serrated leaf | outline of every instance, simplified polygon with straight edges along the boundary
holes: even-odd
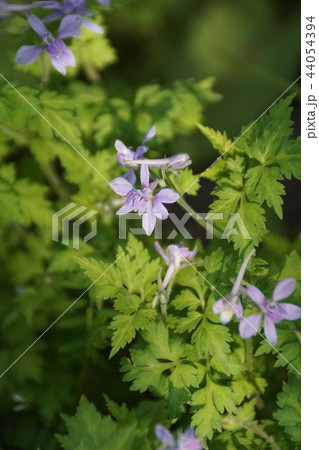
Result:
[[[212,146],[222,154],[227,151],[228,151],[230,155],[235,150],[235,146],[232,146],[232,142],[227,136],[225,131],[222,133],[219,131],[202,125],[198,123],[197,125],[200,130],[208,139],[211,142]]]
[[[95,407],[82,396],[78,407],[74,417],[62,416],[68,431],[68,435],[55,435],[64,450],[71,450],[83,448],[90,450],[107,450],[111,444],[113,449],[120,450],[124,448],[130,450],[134,436],[133,431],[137,424],[133,422],[125,425],[119,426],[108,417],[102,417],[97,411]]]
[[[179,171],[178,176],[174,174],[168,175],[173,187],[178,193],[182,195],[185,193],[189,195],[196,195],[200,187],[200,178],[198,175],[194,175],[192,170],[188,168],[183,169],[185,170]]]
[[[192,335],[191,340],[194,345],[197,352],[201,355],[207,353],[214,357],[218,363],[227,368],[227,356],[230,352],[230,347],[228,342],[232,341],[229,331],[225,326],[214,324],[207,319],[203,319],[201,323]]]
[[[142,309],[131,315],[123,314],[119,314],[114,317],[109,327],[113,331],[112,338],[112,349],[110,355],[110,359],[122,348],[123,348],[135,338],[137,331],[145,329],[151,320],[155,317],[156,313],[154,309]]]
[[[282,219],[282,208],[283,200],[281,196],[285,194],[285,187],[278,181],[283,179],[283,175],[278,167],[270,167],[256,166],[249,169],[246,174],[247,184],[246,182],[248,196],[251,193],[256,194],[259,202],[261,205],[265,200],[269,207],[273,207],[279,218]]]
[[[206,386],[194,392],[191,401],[192,411],[196,411],[192,416],[192,426],[195,426],[197,432],[200,437],[205,437],[212,440],[213,434],[213,430],[221,431],[221,415],[226,411],[230,413],[236,413],[237,409],[235,405],[233,393],[229,387],[220,385],[214,382],[208,377]]]
[[[286,432],[292,440],[296,442],[300,442],[301,438],[301,430],[300,426],[301,422],[301,400],[300,381],[296,377],[292,376],[287,383],[283,383],[283,391],[278,394],[278,399],[277,403],[279,408],[274,414],[274,418],[278,421],[281,426],[284,427]]]

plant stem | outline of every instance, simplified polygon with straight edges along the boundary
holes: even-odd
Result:
[[[68,193],[63,186],[60,179],[56,173],[51,165],[39,162],[39,164],[44,174],[51,185],[60,199],[66,202],[68,202],[70,198]]]
[[[271,445],[274,450],[280,450],[280,448],[275,441],[273,437],[273,436],[268,435],[266,432],[256,425],[254,424],[243,423],[243,426],[247,429],[252,431],[259,436],[264,439]]]
[[[42,52],[41,57],[40,55],[41,73],[41,80],[44,88],[48,83],[50,75],[50,66],[49,61],[45,52]]]
[[[249,374],[252,373],[253,369],[253,351],[252,338],[245,340],[245,344],[246,360],[246,364],[247,370]]]
[[[218,230],[214,229],[213,224],[201,217],[185,200],[181,195],[177,201],[183,209],[187,211],[197,223],[205,229],[209,235],[214,236],[220,238],[222,237],[222,233]],[[180,194],[176,185],[173,181],[168,179],[165,173],[165,171],[162,171],[163,177],[166,182],[180,195],[182,194]]]
[[[301,333],[297,330],[291,327],[292,332],[293,332],[301,344]]]
[[[27,136],[21,133],[13,131],[3,124],[0,123],[0,130],[4,133],[9,137],[16,140],[19,144],[27,142]]]
[[[166,318],[167,316],[167,305],[166,301],[165,303],[160,302],[160,306],[162,315]]]

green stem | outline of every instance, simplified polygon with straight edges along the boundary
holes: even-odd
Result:
[[[247,370],[249,374],[252,373],[253,369],[253,349],[252,338],[245,340],[245,344],[246,360],[246,364]]]
[[[165,303],[160,302],[160,306],[162,315],[166,318],[167,316],[167,305],[166,301]]]
[[[19,143],[24,143],[27,141],[27,137],[24,134],[17,132],[12,131],[12,130],[5,125],[0,123],[0,131],[1,131],[6,134],[9,138],[11,138],[15,140]]]
[[[180,197],[177,201],[183,209],[189,213],[195,221],[207,231],[211,236],[215,236],[219,238],[223,237],[222,236],[222,233],[218,230],[214,229],[212,223],[199,216],[199,214],[187,203],[185,199],[180,196]],[[169,185],[171,187],[180,195],[181,195],[179,192],[177,187],[174,181],[168,179],[165,173],[165,171],[162,171],[163,177],[164,179]]]
[[[266,432],[256,425],[254,424],[243,423],[243,426],[247,429],[252,431],[259,436],[265,440],[271,445],[274,450],[280,450],[280,448],[275,441],[273,437],[273,436],[268,435]]]
[[[40,168],[41,166],[42,171],[60,199],[66,202],[68,202],[70,198],[69,194],[64,188],[60,179],[50,164],[46,164],[39,162]]]
[[[50,76],[50,65],[49,60],[46,54],[46,52],[42,52],[40,59],[41,69],[41,80],[44,88],[47,84],[48,84]]]
[[[301,343],[301,333],[297,330],[293,328],[291,328],[292,331],[296,336],[300,343]]]

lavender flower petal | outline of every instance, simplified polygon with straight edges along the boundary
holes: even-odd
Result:
[[[290,320],[296,320],[300,318],[301,316],[301,309],[299,306],[289,303],[281,303],[279,306],[279,313],[283,319]]]
[[[53,65],[61,74],[66,75],[66,67],[76,67],[76,61],[74,56],[72,52],[66,46],[63,41],[59,39],[55,39],[54,41],[47,46],[46,50],[50,57],[51,61]]]
[[[135,153],[137,157],[138,157],[142,156],[146,151],[147,153],[148,147],[146,146],[142,145],[137,148]]]
[[[115,147],[117,151],[125,154],[134,153],[130,151],[121,140],[117,139],[115,142]]]
[[[100,34],[104,34],[104,30],[97,24],[94,22],[84,19],[82,19],[82,26],[96,33]]]
[[[174,438],[171,432],[167,429],[162,426],[163,425],[158,424],[155,428],[155,434],[157,438],[162,444],[173,447],[175,446],[175,443]]]
[[[149,170],[147,166],[142,166],[140,170],[140,175],[141,185],[144,187],[148,187],[149,185]]]
[[[43,18],[42,21],[44,23],[48,23],[60,18],[63,15],[61,11],[56,11]]]
[[[111,0],[97,0],[97,2],[103,6],[108,7],[110,6],[111,2]]]
[[[258,332],[262,316],[262,313],[257,313],[259,314],[255,314],[244,317],[240,320],[239,326],[239,330],[240,334],[243,339],[247,339],[251,337],[257,333]]]
[[[129,203],[128,204],[124,204],[116,213],[118,215],[122,215],[130,213],[134,208],[133,204]]]
[[[284,299],[288,297],[292,294],[296,287],[296,280],[292,278],[287,278],[278,282],[273,292],[272,299],[275,301],[279,301]]]
[[[169,214],[168,210],[167,209],[161,202],[157,201],[156,197],[155,197],[153,202],[154,204],[154,212],[156,216],[157,217],[161,220],[164,220],[168,218]]]
[[[265,302],[266,302],[266,299],[263,293],[256,287],[252,285],[249,285],[247,289],[247,294],[258,306],[263,307]]]
[[[49,7],[53,6],[57,2],[51,1],[40,1],[34,2],[31,4],[18,5],[14,4],[10,4],[4,1],[0,0],[0,9],[4,9],[3,10],[15,12],[20,11],[24,11],[32,9]]]
[[[156,135],[156,127],[154,124],[147,132],[142,142],[142,144],[144,144],[151,139]]]
[[[277,341],[277,333],[275,325],[271,318],[266,315],[264,319],[264,329],[266,338],[269,342],[270,344],[275,345]]]
[[[232,304],[232,310],[235,315],[236,315],[237,319],[241,319],[243,315],[243,307],[240,301],[235,302],[237,303]]]
[[[227,308],[224,302],[224,299],[220,299],[216,301],[212,308],[213,313],[215,314],[219,314],[225,311]]]
[[[193,428],[189,428],[184,432],[179,434],[178,437],[178,445],[177,449],[180,450],[200,450],[203,448],[199,440],[195,435],[194,430]]]
[[[158,252],[164,259],[168,264],[168,261],[165,253],[160,244],[156,241],[154,245],[155,245],[155,247]]]
[[[42,40],[44,40],[50,36],[52,35],[50,33],[40,19],[38,17],[31,13],[27,13],[26,15],[30,25],[35,32],[40,36]]]
[[[179,198],[179,194],[174,191],[170,189],[164,188],[165,189],[161,189],[155,196],[156,200],[162,203],[175,203]]]
[[[230,306],[228,304],[228,308],[224,311],[220,313],[220,323],[224,325],[230,322],[233,316],[233,313]]]
[[[128,180],[129,184],[130,182],[132,186],[135,184],[136,180],[136,176],[134,170],[131,170],[124,175],[122,177]]]
[[[115,147],[117,151],[117,159],[120,164],[120,165],[125,166],[125,159],[133,160],[134,158],[134,152],[126,147],[124,143],[120,140],[117,139],[115,142]]]
[[[57,35],[58,39],[63,39],[71,37],[76,37],[80,35],[81,33],[81,27],[82,19],[80,15],[76,14],[72,14],[66,16],[61,20]]]
[[[180,252],[183,257],[188,260],[194,259],[193,258],[196,256],[198,249],[196,245],[192,251],[190,251],[187,249],[185,247],[180,249]]]
[[[151,205],[149,205],[146,212],[143,213],[142,220],[142,226],[145,232],[149,237],[153,231],[155,227],[156,219],[154,211]]]
[[[113,191],[122,196],[126,196],[133,188],[129,181],[122,177],[118,177],[110,182],[109,185]]]
[[[33,63],[40,55],[44,49],[44,48],[40,46],[30,45],[22,45],[18,50],[15,59],[16,64],[25,65]]]

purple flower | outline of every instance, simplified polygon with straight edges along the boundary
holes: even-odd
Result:
[[[144,154],[149,148],[144,144],[156,135],[156,128],[154,124],[146,134],[140,146],[134,151],[129,147],[127,147],[121,140],[116,140],[115,145],[117,152],[117,161],[123,166],[127,166],[134,170],[135,170],[140,166],[145,166],[170,170],[182,169],[188,166],[192,163],[188,154],[184,153],[180,153],[167,158],[157,159],[147,159],[143,157]]]
[[[247,339],[251,337],[257,333],[261,322],[262,317],[264,317],[264,327],[265,335],[270,344],[275,345],[277,341],[277,333],[275,325],[283,320],[295,320],[300,318],[301,314],[301,308],[290,303],[277,303],[280,301],[290,296],[296,288],[296,280],[292,278],[287,278],[278,282],[273,292],[271,301],[267,301],[264,295],[257,287],[250,285],[245,291],[246,295],[252,299],[258,306],[261,310],[261,312],[256,314],[250,315],[241,319],[239,326],[239,331],[242,338]]]
[[[133,161],[126,161],[126,165],[129,167],[133,167],[145,165],[149,167],[159,168],[167,170],[171,170],[173,171],[179,169],[183,169],[190,165],[192,162],[188,154],[186,153],[181,153],[165,158],[157,159],[137,158]]]
[[[97,0],[97,2],[103,6],[108,7],[110,6],[111,2],[111,0]]]
[[[57,2],[53,1],[37,1],[30,4],[19,5],[15,4],[11,4],[4,1],[0,0],[0,11],[3,10],[11,12],[16,12],[25,11],[38,8],[42,8],[49,7],[55,4]]]
[[[142,225],[147,235],[151,234],[155,227],[156,217],[162,220],[168,219],[168,211],[163,203],[175,203],[179,197],[177,193],[170,189],[162,189],[155,193],[154,191],[158,183],[158,180],[154,180],[153,182],[149,182],[149,171],[146,165],[140,170],[140,176],[142,189],[136,189],[133,182],[123,177],[119,177],[110,182],[110,187],[118,194],[125,197],[125,204],[117,211],[117,215],[126,214],[132,211],[135,211],[142,216]]]
[[[188,428],[182,433],[178,433],[177,446],[173,434],[169,430],[162,426],[163,425],[158,424],[155,428],[155,434],[157,438],[162,444],[158,449],[165,450],[199,450],[203,449],[203,448],[199,440],[195,435],[193,428]]]
[[[197,248],[196,245],[192,251],[185,247],[183,243],[177,244],[173,244],[168,246],[165,253],[164,251],[158,242],[155,242],[155,248],[164,259],[168,265],[168,269],[161,287],[163,290],[167,287],[169,283],[174,277],[179,270],[190,265],[189,261],[193,259],[197,252]],[[190,263],[193,264],[197,264],[200,262]],[[187,261],[183,263],[182,261]]]
[[[100,34],[104,33],[103,29],[95,23],[83,18],[82,16],[92,16],[92,14],[87,8],[87,0],[63,0],[63,3],[56,2],[50,7],[47,9],[55,9],[56,11],[46,17],[42,20],[44,24],[45,23],[51,22],[64,16],[72,14],[79,15],[81,18],[81,25],[86,28],[92,31]]]
[[[154,124],[147,132],[143,140],[141,145],[137,148],[135,152],[130,147],[126,147],[122,141],[118,140],[115,141],[115,147],[117,151],[117,160],[122,166],[126,166],[129,161],[130,163],[130,167],[137,170],[138,166],[134,165],[134,161],[140,159],[144,153],[148,150],[148,146],[143,145],[148,141],[153,138],[156,134],[156,128]]]
[[[64,75],[66,74],[66,67],[76,67],[76,62],[73,53],[67,48],[62,39],[73,36],[78,36],[80,33],[81,17],[77,15],[70,15],[63,18],[60,24],[57,35],[57,39],[53,38],[51,33],[47,29],[40,19],[31,13],[27,13],[27,17],[30,25],[43,41],[44,45],[40,46],[34,45],[25,45],[19,48],[15,60],[17,64],[24,65],[33,63],[40,55],[45,48],[53,65],[58,71]]]
[[[233,286],[233,287],[229,295],[224,298],[217,300],[213,306],[212,311],[215,314],[220,314],[220,322],[223,324],[227,324],[232,318],[234,313],[239,320],[243,314],[243,308],[239,298],[239,294],[241,290],[241,284],[248,264],[251,258],[255,252],[254,248],[247,256],[243,262]]]

